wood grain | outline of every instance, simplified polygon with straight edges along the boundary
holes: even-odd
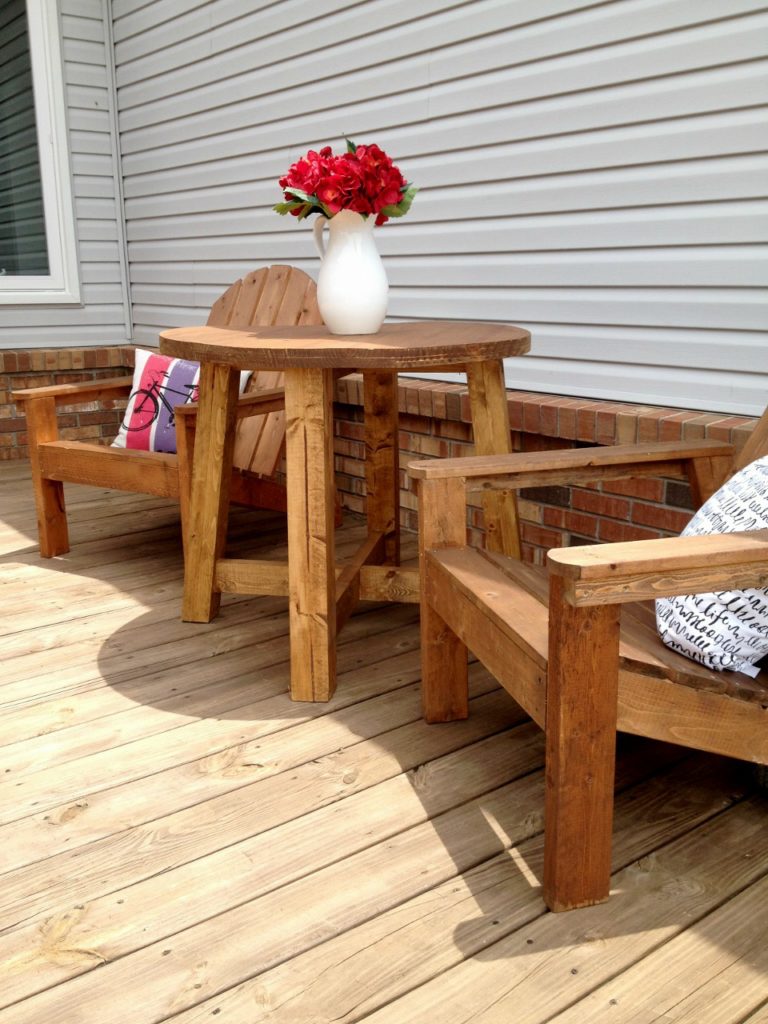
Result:
[[[334,529],[334,500],[332,414],[333,376],[330,370],[287,370],[286,377],[286,454],[288,469],[289,606],[291,645],[291,696],[295,701],[329,700],[336,686],[336,627]]]
[[[512,449],[503,363],[499,360],[467,364],[467,374],[475,450],[479,456],[491,456],[509,453]],[[489,550],[503,552],[517,558],[521,558],[521,550],[516,493],[512,490],[483,492],[482,501],[484,513],[485,541]]]
[[[560,911],[591,905],[607,900],[610,887],[615,751],[617,725],[619,614],[614,606],[576,610],[562,599],[562,580],[553,576],[550,581],[548,672],[546,690],[546,758],[544,899],[551,910]]]
[[[635,1010],[647,1019],[678,1013],[686,1024],[758,1019],[766,999],[761,930],[768,865],[768,819],[743,765],[622,736],[617,764],[611,901],[573,914],[546,914],[542,897],[543,735],[479,664],[470,665],[470,719],[434,728],[419,721],[419,631],[415,609],[404,606],[369,607],[349,619],[338,645],[339,688],[332,703],[290,703],[286,601],[226,595],[224,614],[207,626],[183,624],[176,613],[183,575],[172,501],[91,487],[73,489],[68,509],[76,545],[65,560],[37,558],[28,465],[0,466],[4,612],[2,707],[0,793],[3,884],[0,894],[3,1024],[64,1020],[69,1024],[229,1021],[233,1024],[313,1024],[338,1020],[544,1024],[565,1013],[563,1024]],[[284,555],[283,519],[236,509],[230,521],[231,552]],[[339,560],[356,550],[367,529],[357,520],[336,532]],[[694,735],[696,727],[659,698],[657,716]],[[531,567],[509,562],[520,581]],[[404,535],[406,557],[416,537]]]
[[[556,472],[561,470],[566,472],[617,467],[640,468],[647,463],[662,463],[664,471],[682,459],[726,457],[732,453],[732,446],[717,441],[703,440],[694,442],[659,442],[651,444],[605,446],[536,452],[520,452],[507,455],[483,455],[450,459],[415,461],[409,464],[409,473],[415,478],[460,477],[470,481],[478,480],[479,486],[491,485],[494,477]],[[499,482],[497,486],[508,486],[507,482]],[[658,465],[653,471],[659,472]]]
[[[277,327],[241,331],[211,327],[183,327],[162,332],[160,336],[161,351],[167,354],[202,361],[223,361],[242,369],[285,369],[291,367],[347,367],[395,370],[449,366],[522,355],[530,348],[530,334],[523,329],[510,325],[453,321],[425,321],[384,324],[376,335],[334,336],[326,328],[317,326]]]
[[[196,436],[189,511],[188,544],[185,550],[185,580],[182,614],[184,621],[207,622],[218,612],[220,594],[214,587],[216,562],[222,556],[226,535],[237,397],[239,385],[239,375],[226,365],[208,363],[201,366],[200,381],[200,419],[206,426]]]

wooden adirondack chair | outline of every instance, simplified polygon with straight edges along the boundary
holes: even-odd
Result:
[[[716,442],[668,443],[415,462],[408,469],[419,484],[423,706],[428,722],[447,721],[467,717],[467,647],[546,732],[546,766],[544,899],[552,910],[566,910],[603,901],[609,894],[616,729],[763,764],[768,763],[768,671],[754,679],[737,672],[712,672],[664,647],[656,632],[651,598],[768,585],[768,531],[701,537],[687,537],[560,549],[549,552],[549,587],[545,572],[502,555],[466,546],[466,492],[648,476],[689,478],[695,497],[702,503],[734,471],[768,452],[768,410],[738,457],[730,447]]]
[[[187,517],[197,405],[179,406],[176,411],[177,454],[141,451],[59,439],[55,408],[130,395],[132,375],[118,378],[16,391],[12,397],[24,407],[27,420],[41,555],[48,558],[70,550],[62,482],[73,482],[180,499],[183,528]],[[272,478],[282,455],[285,433],[281,372],[255,372],[240,402],[231,491],[231,500],[264,508],[285,510],[285,489]],[[255,271],[232,284],[213,305],[207,323],[214,326],[242,327],[276,325],[321,324],[314,281],[303,272],[293,267],[277,265]]]

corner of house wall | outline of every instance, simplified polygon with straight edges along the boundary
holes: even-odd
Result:
[[[124,319],[127,343],[133,341],[132,297],[128,254],[121,151],[117,97],[117,82],[114,52],[113,15],[112,0],[102,0],[102,4],[106,57],[106,67],[108,78],[108,95],[110,122],[110,134],[112,142],[112,157],[117,217],[118,248],[121,271],[121,282],[123,295]]]

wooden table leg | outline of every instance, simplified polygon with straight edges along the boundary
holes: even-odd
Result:
[[[216,560],[222,556],[226,537],[239,380],[239,373],[227,365],[203,363],[200,375],[200,397],[194,454],[188,526],[186,532],[184,587],[182,617],[185,621],[208,622],[217,615],[221,594],[213,589]]]
[[[291,699],[302,701],[328,701],[333,694],[336,683],[336,633],[333,438],[333,371],[324,369],[288,369],[285,374],[286,439],[291,677]]]
[[[468,364],[466,368],[472,417],[475,450],[478,455],[504,454],[512,451],[507,403],[502,360],[493,360],[485,362]],[[489,550],[501,552],[519,559],[521,555],[516,496],[513,490],[493,490],[485,493],[482,499],[486,533],[486,545]]]
[[[367,524],[370,532],[384,535],[385,563],[398,565],[400,556],[398,396],[397,374],[390,371],[363,371],[364,387],[365,442],[366,499]]]

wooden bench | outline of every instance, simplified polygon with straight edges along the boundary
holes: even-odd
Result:
[[[549,553],[549,573],[501,555],[466,546],[466,493],[653,475],[689,479],[695,497],[704,502],[731,473],[765,452],[768,420],[765,414],[738,459],[730,446],[712,441],[598,448],[412,463],[408,471],[418,480],[420,529],[423,714],[432,723],[467,717],[467,649],[471,650],[546,733],[545,864],[542,895],[552,910],[564,910],[600,902],[609,894],[615,746],[617,729],[763,764],[768,763],[768,673],[754,680],[740,673],[711,671],[667,649],[657,637],[651,598],[768,585],[768,532],[677,538],[554,550]]]

